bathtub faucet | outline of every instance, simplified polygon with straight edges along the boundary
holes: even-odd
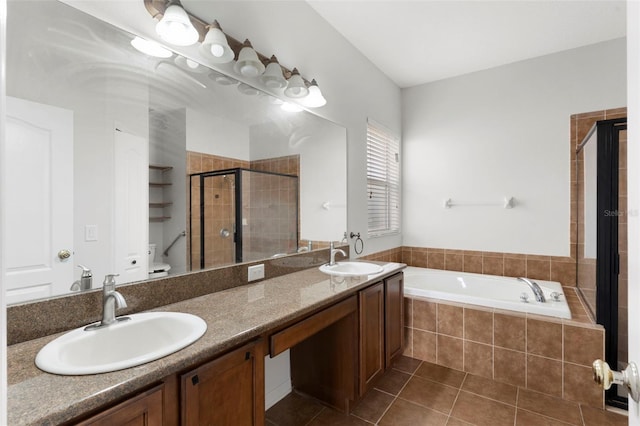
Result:
[[[524,282],[530,287],[534,294],[537,301],[541,303],[547,302],[546,301],[544,294],[542,290],[537,283],[530,280],[526,278],[520,277],[517,278],[517,279]]]

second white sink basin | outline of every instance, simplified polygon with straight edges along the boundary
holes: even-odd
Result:
[[[320,266],[320,271],[330,275],[347,276],[359,276],[376,274],[384,271],[382,266],[376,264],[365,262],[357,262],[345,261],[343,262],[338,262],[334,265],[330,266],[327,264]]]
[[[197,316],[185,313],[167,312],[151,312],[129,315],[130,320],[118,322],[103,328],[88,330],[84,327],[73,330],[55,339],[43,347],[36,356],[36,365],[41,369],[51,373],[65,375],[84,375],[115,371],[135,366],[158,359],[184,348],[199,339],[205,332],[207,328],[206,322]]]

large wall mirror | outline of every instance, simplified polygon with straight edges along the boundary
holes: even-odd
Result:
[[[82,273],[81,265],[92,271],[94,288],[100,287],[104,274],[117,273],[120,283],[281,256],[322,247],[324,242],[342,239],[346,229],[346,129],[306,111],[291,112],[282,108],[282,101],[233,78],[174,53],[164,59],[143,54],[131,45],[134,36],[60,2],[54,1],[8,1],[7,84],[9,167],[3,172],[11,185],[6,209],[8,246],[6,288],[10,304],[68,293]]]

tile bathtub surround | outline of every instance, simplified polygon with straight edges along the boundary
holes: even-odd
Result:
[[[603,391],[592,382],[591,363],[604,355],[604,329],[599,325],[545,317],[419,298],[405,298],[405,332],[406,338],[405,355],[445,367],[454,369],[551,396],[597,408],[604,408]]]
[[[531,425],[622,426],[627,424],[627,417],[622,415],[549,396],[472,374],[407,357],[400,357],[394,366],[385,373],[347,416],[293,392],[266,412],[266,424],[270,426],[301,425],[317,426],[416,425],[478,426],[521,425]]]
[[[252,265],[265,264],[265,279],[277,277],[308,268],[318,266],[328,261],[328,249],[323,249],[291,256],[225,267],[118,286],[117,290],[125,297],[128,307],[117,312],[118,315],[131,314],[190,299],[200,296],[247,284],[247,268]],[[101,285],[98,281],[95,285],[100,286],[90,292],[77,293],[44,300],[14,305],[7,307],[7,344],[11,345],[79,327],[101,319],[102,309],[102,296]]]
[[[474,251],[402,246],[401,251],[401,262],[411,266],[465,272],[514,277],[523,276],[534,279],[557,281],[564,286],[575,286],[576,281],[575,264],[575,259],[568,257],[547,256],[520,254]],[[371,255],[372,259],[376,259],[376,255]]]

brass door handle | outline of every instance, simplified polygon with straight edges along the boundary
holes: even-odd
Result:
[[[593,362],[592,368],[594,381],[598,384],[605,390],[610,389],[613,384],[626,386],[632,399],[637,402],[638,402],[640,394],[640,375],[637,367],[634,362],[630,362],[624,370],[620,371],[611,370],[608,364],[599,359]]]
[[[60,260],[63,261],[67,260],[71,255],[71,253],[70,251],[66,249],[62,249],[57,254]]]

